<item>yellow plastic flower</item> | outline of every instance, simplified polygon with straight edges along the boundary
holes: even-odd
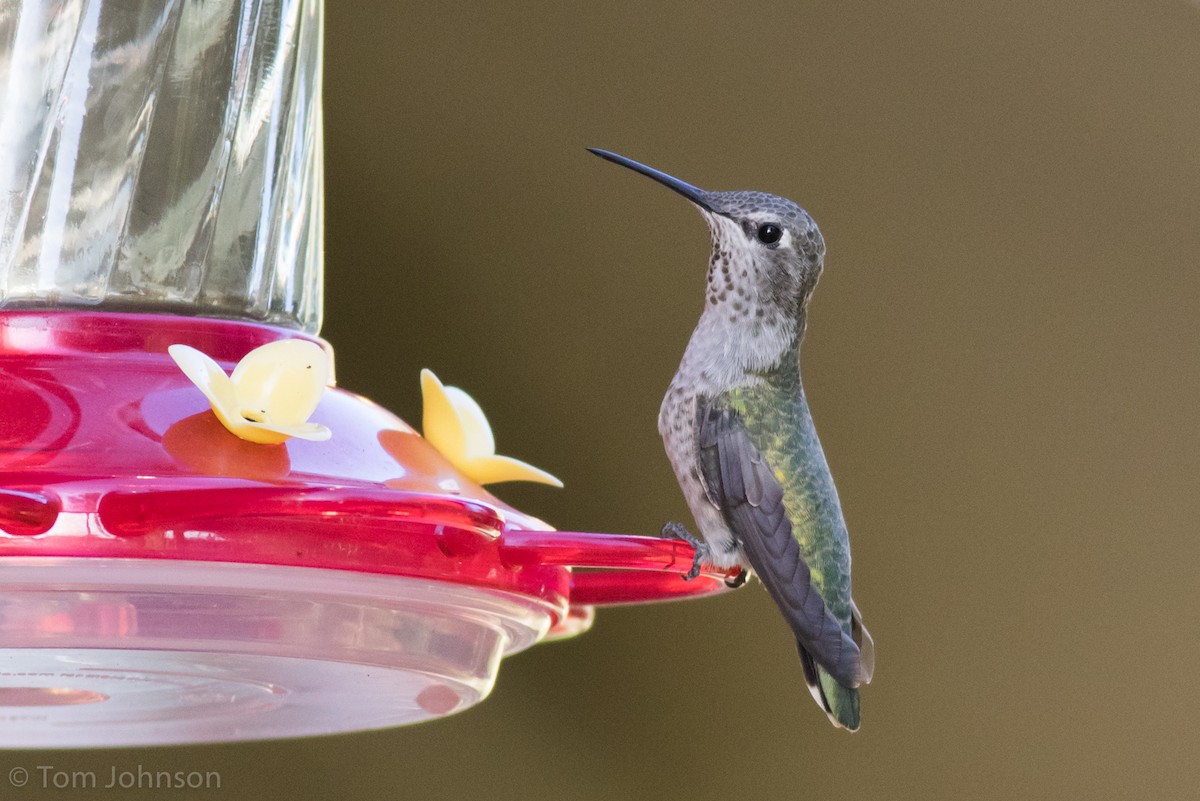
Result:
[[[329,379],[330,366],[327,354],[320,346],[306,340],[290,339],[272,342],[252,350],[237,365],[231,375],[227,375],[213,359],[199,350],[180,344],[169,346],[168,352],[183,372],[209,400],[217,417],[228,430],[242,439],[261,444],[279,444],[292,437],[316,441],[328,440],[332,432],[322,425],[306,421],[316,408]]]
[[[562,482],[551,474],[516,459],[496,455],[494,437],[486,417],[477,402],[461,389],[451,386],[444,386],[431,370],[426,369],[421,371],[421,380],[424,410],[423,417],[423,433],[425,438],[462,473],[478,484],[523,480],[563,487]]]

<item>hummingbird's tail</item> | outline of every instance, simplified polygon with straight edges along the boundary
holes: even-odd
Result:
[[[802,645],[798,643],[798,649],[806,681],[815,701],[823,708],[832,723],[837,727],[846,729],[852,732],[857,731],[860,725],[860,702],[858,689],[843,687],[823,669],[819,667]]]
[[[842,686],[831,675],[818,665],[799,640],[798,649],[806,681],[815,700],[825,711],[833,724],[852,732],[858,730],[860,723],[860,706],[858,689]],[[865,682],[869,682],[873,675],[875,658],[873,639],[862,623],[862,616],[856,604],[851,599],[851,636],[860,649],[860,671]]]

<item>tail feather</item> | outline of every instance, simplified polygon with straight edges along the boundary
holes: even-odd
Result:
[[[806,682],[815,701],[825,712],[835,727],[844,728],[852,732],[857,731],[860,725],[860,703],[858,689],[844,687],[817,664],[799,641],[798,650]]]
[[[805,680],[815,701],[825,712],[834,726],[854,732],[860,727],[860,702],[858,690],[841,684],[817,663],[799,640],[798,649]],[[853,640],[859,648],[859,659],[857,669],[857,679],[863,683],[869,683],[873,677],[875,659],[873,638],[863,624],[861,613],[852,599],[850,633]]]
[[[855,602],[851,598],[851,610],[852,614],[851,627],[851,637],[860,648],[859,665],[859,675],[861,683],[870,683],[873,677],[875,662],[874,642],[870,633],[863,624],[861,613]]]

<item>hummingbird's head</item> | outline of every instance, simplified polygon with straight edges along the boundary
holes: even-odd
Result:
[[[732,294],[765,307],[794,315],[802,311],[822,272],[825,245],[817,225],[805,210],[786,198],[756,191],[704,192],[703,203],[694,201],[710,226],[713,246],[708,276],[708,303],[714,304],[727,301]]]
[[[711,228],[713,248],[708,273],[707,301],[710,306],[730,306],[732,318],[744,315],[759,318],[780,315],[794,319],[801,316],[822,270],[825,247],[820,231],[809,214],[789,199],[761,192],[749,191],[711,192],[700,189],[652,168],[608,151],[589,149],[592,153],[652,178],[684,196],[699,208]]]

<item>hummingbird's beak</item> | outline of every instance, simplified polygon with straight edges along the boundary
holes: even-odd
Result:
[[[719,210],[714,208],[708,200],[709,193],[672,176],[633,160],[612,152],[596,148],[587,148],[589,152],[602,158],[628,168],[649,177],[682,195],[690,201],[706,211],[717,214],[725,214]]]

